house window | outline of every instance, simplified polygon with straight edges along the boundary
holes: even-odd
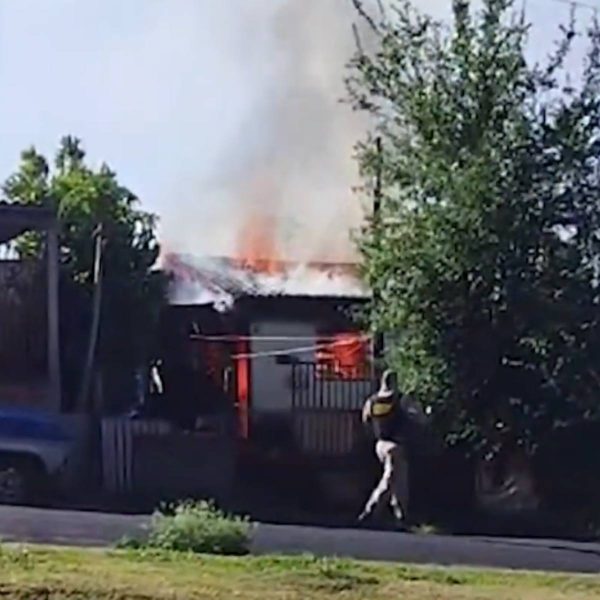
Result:
[[[368,378],[370,371],[370,349],[368,340],[360,333],[345,332],[323,338],[319,341],[316,356],[318,376],[324,379],[333,379],[354,380]]]

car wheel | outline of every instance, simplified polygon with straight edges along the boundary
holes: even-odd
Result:
[[[17,464],[3,463],[0,467],[0,504],[19,504],[25,501],[27,496],[28,478],[24,468]]]

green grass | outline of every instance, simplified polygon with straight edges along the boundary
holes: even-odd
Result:
[[[0,552],[0,597],[4,599],[158,599],[208,599],[289,600],[339,598],[350,600],[368,599],[439,600],[586,600],[600,598],[600,578],[453,569],[426,568],[319,558],[307,556],[293,558],[275,557],[222,557],[140,550],[89,551],[28,548],[6,548]]]

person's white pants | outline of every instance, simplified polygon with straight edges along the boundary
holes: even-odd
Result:
[[[362,515],[364,517],[369,516],[374,513],[378,513],[387,505],[391,506],[395,518],[400,521],[404,520],[408,499],[408,462],[403,446],[395,442],[384,440],[378,440],[374,449],[383,469],[382,476],[367,502]]]

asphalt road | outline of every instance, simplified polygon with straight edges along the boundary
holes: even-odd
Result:
[[[285,554],[311,553],[315,555],[430,564],[590,573],[600,573],[600,544],[567,542],[552,540],[536,540],[499,538],[423,535],[343,529],[335,529],[259,524],[253,532],[252,552],[256,554],[280,553]],[[144,535],[149,521],[149,517],[14,507],[0,507],[0,540],[7,542],[99,547],[112,545],[122,538]]]

